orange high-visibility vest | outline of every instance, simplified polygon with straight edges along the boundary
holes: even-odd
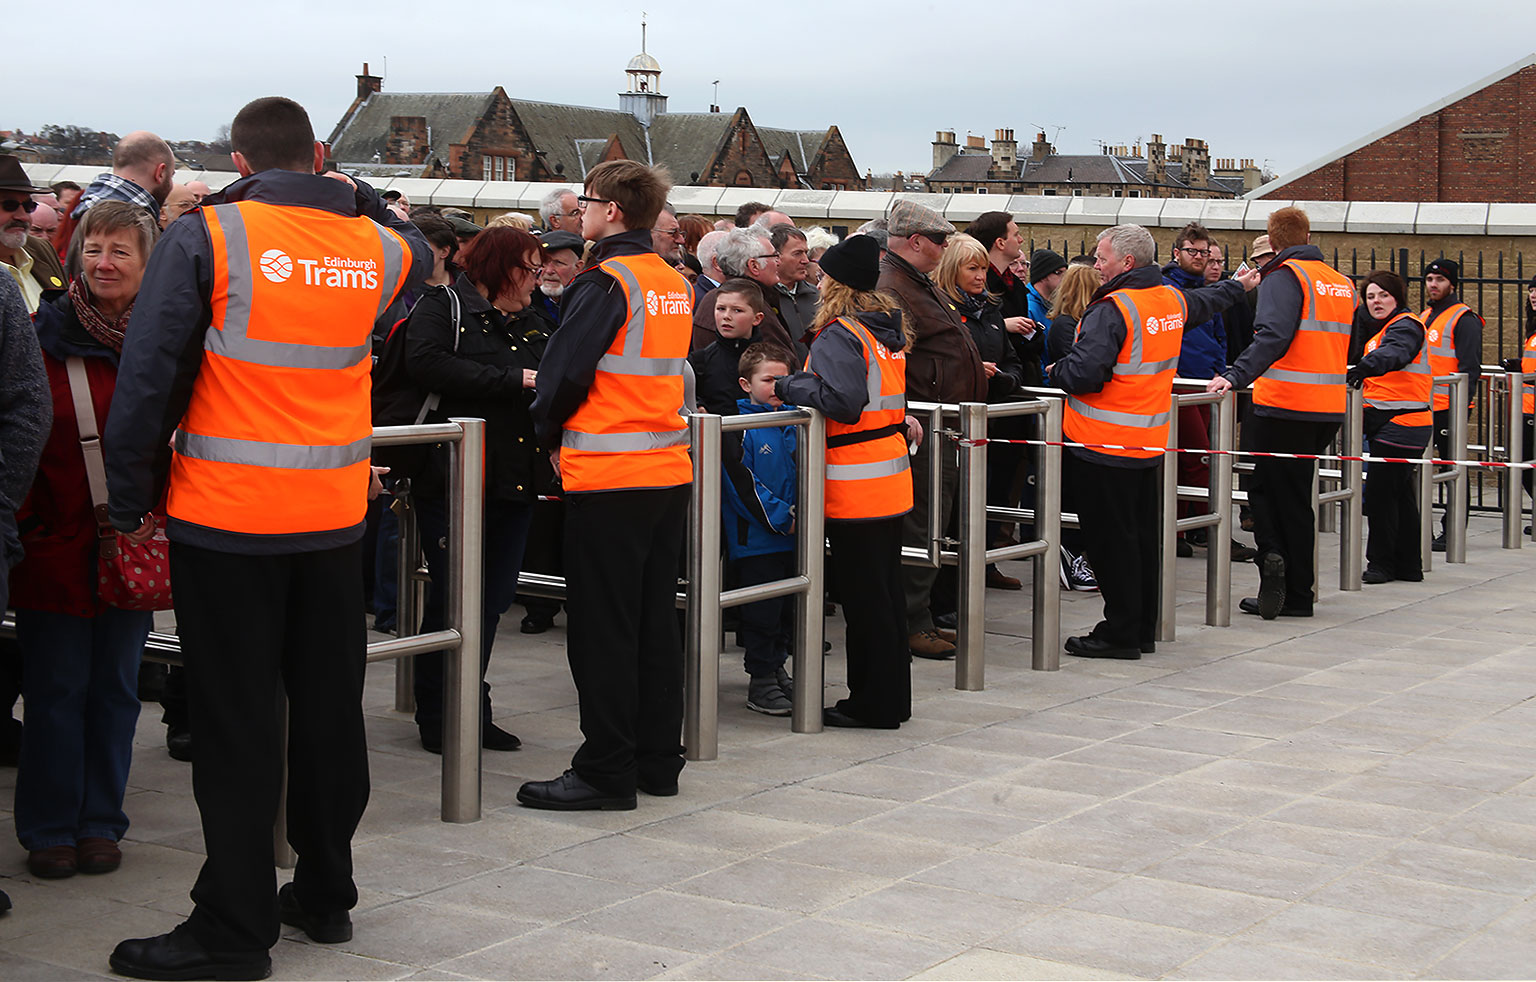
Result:
[[[1429,409],[1433,377],[1429,363],[1428,344],[1422,343],[1412,362],[1403,368],[1380,376],[1365,379],[1362,390],[1365,405],[1375,409],[1399,411],[1393,418],[1394,423],[1408,427],[1428,426],[1433,423]],[[1379,347],[1388,330],[1399,321],[1405,319],[1419,321],[1414,315],[1404,312],[1391,319],[1365,344],[1364,353],[1369,354]]]
[[[1455,327],[1463,313],[1472,313],[1470,306],[1458,302],[1450,306],[1438,316],[1430,318],[1431,308],[1426,308],[1419,317],[1426,325],[1426,347],[1429,352],[1430,366],[1433,376],[1444,376],[1454,374],[1460,371],[1455,345]],[[1440,411],[1449,409],[1449,386],[1443,383],[1433,386],[1432,410]],[[1469,409],[1474,404],[1469,390]]]
[[[1343,415],[1346,405],[1345,379],[1356,292],[1349,279],[1321,261],[1290,259],[1280,265],[1292,270],[1301,286],[1303,297],[1300,324],[1286,352],[1253,383],[1253,404],[1310,413]]]
[[[365,217],[346,217],[318,209],[243,201],[202,208],[212,248],[212,322],[205,335],[203,358],[185,414],[175,435],[167,511],[178,521],[240,534],[281,535],[334,531],[358,525],[365,518],[371,444],[371,328],[403,287],[411,262],[410,248],[402,237]]]
[[[1115,291],[1105,299],[1116,303],[1128,328],[1109,381],[1099,392],[1067,396],[1062,428],[1068,441],[1092,445],[1111,445],[1131,448],[1166,447],[1170,428],[1172,382],[1176,374],[1188,306],[1180,290],[1162,285],[1147,288]],[[1094,446],[1095,453],[1132,458],[1146,459],[1162,456],[1162,450],[1130,449],[1106,449]]]
[[[1522,410],[1525,415],[1531,415],[1536,414],[1536,333],[1532,333],[1525,341],[1522,353],[1521,370],[1524,377],[1522,401]]]
[[[905,429],[905,351],[890,352],[857,318],[843,317],[835,322],[851,333],[861,344],[866,364],[866,400],[858,421],[849,425],[828,419],[826,423],[827,440],[825,495],[825,516],[830,519],[878,519],[904,514],[913,507],[913,490]],[[815,373],[815,347],[813,343],[805,368]]]
[[[585,401],[564,423],[560,461],[561,484],[568,493],[670,487],[691,483],[692,471],[684,401],[684,369],[692,331],[692,292],[685,279],[655,253],[610,258],[599,267],[619,283],[625,295],[628,313],[606,353],[601,357]]]

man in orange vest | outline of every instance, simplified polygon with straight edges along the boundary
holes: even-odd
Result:
[[[274,96],[247,104],[231,123],[232,158],[243,178],[169,225],[151,257],[128,329],[105,439],[111,520],[131,540],[144,540],[154,529],[148,513],[167,487],[172,576],[193,728],[193,789],[202,820],[206,859],[192,892],[194,911],[169,934],[120,942],[110,959],[114,972],[142,978],[264,978],[281,921],[302,927],[313,941],[347,941],[356,898],[350,845],[370,792],[361,701],[365,670],[361,540],[369,491],[371,330],[375,320],[404,287],[427,277],[434,255],[413,225],[394,217],[368,185],[320,175],[325,157],[302,106]],[[279,696],[285,692],[288,706],[288,836],[298,855],[294,881],[277,890],[271,838],[284,780]]]
[[[627,160],[605,162],[587,173],[581,234],[595,244],[585,267],[566,290],[561,326],[545,350],[533,412],[544,446],[561,448],[553,457],[564,491],[569,664],[578,693],[583,743],[560,778],[523,783],[517,799],[527,807],[563,810],[636,808],[636,789],[651,795],[676,795],[682,759],[683,661],[675,603],[677,576],[684,541],[692,470],[684,408],[684,374],[692,328],[692,295],[684,278],[654,250],[651,229],[671,187],[665,171]]]
[[[1159,468],[1170,430],[1172,390],[1185,323],[1202,323],[1241,300],[1259,282],[1256,272],[1189,292],[1165,284],[1155,261],[1156,245],[1150,233],[1140,226],[1120,224],[1099,234],[1095,265],[1104,280],[1084,314],[1074,346],[1048,370],[1050,384],[1068,393],[1063,425],[1065,439],[1073,443],[1064,462],[1075,470],[1076,501],[1088,560],[1094,570],[1104,602],[1104,619],[1086,635],[1067,638],[1066,651],[1077,656],[1134,660],[1154,651],[1160,592],[1157,508],[1160,490]]]
[[[1484,322],[1482,318],[1459,298],[1459,263],[1440,257],[1425,267],[1424,292],[1429,304],[1418,317],[1425,326],[1425,343],[1428,349],[1430,368],[1434,376],[1467,373],[1469,405],[1480,379]],[[1433,394],[1433,430],[1437,456],[1442,459],[1451,459],[1449,386],[1436,385]],[[1443,515],[1441,531],[1433,540],[1432,549],[1437,552],[1445,552],[1445,530],[1450,518]]]
[[[1232,367],[1209,383],[1208,391],[1219,393],[1253,383],[1252,414],[1244,425],[1254,451],[1317,454],[1323,452],[1336,434],[1345,412],[1347,355],[1356,296],[1350,280],[1324,263],[1322,252],[1310,243],[1310,224],[1304,210],[1288,206],[1269,215],[1267,233],[1278,254],[1263,267],[1252,341]],[[1240,609],[1268,620],[1280,616],[1311,617],[1313,612],[1315,517],[1311,505],[1312,461],[1259,457],[1249,489],[1260,573],[1259,596],[1241,600]]]

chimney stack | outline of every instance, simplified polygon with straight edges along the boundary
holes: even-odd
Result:
[[[1038,132],[1031,150],[1031,161],[1038,162],[1043,160],[1053,152],[1053,148],[1046,140],[1043,132]]]
[[[1017,146],[1012,129],[996,129],[991,150],[993,162],[992,169],[997,176],[1006,176],[1013,173],[1017,167]]]
[[[368,99],[371,94],[381,92],[383,77],[370,74],[368,63],[364,63],[362,73],[356,76],[357,82],[357,100],[362,101]]]
[[[1146,178],[1149,183],[1155,185],[1163,185],[1167,183],[1166,166],[1166,149],[1160,134],[1153,134],[1146,145],[1147,151],[1147,159]],[[1163,196],[1154,191],[1154,196]]]
[[[1187,137],[1184,147],[1184,181],[1193,188],[1210,188],[1210,161],[1208,147],[1205,141]]]
[[[954,131],[937,131],[935,140],[932,145],[933,149],[933,170],[938,170],[959,152]]]

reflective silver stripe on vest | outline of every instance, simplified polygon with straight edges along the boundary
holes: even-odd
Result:
[[[380,239],[383,259],[383,275],[380,281],[380,295],[375,320],[382,318],[403,283],[403,269],[405,261],[401,243],[397,236],[378,223],[374,223],[374,227]]]
[[[689,444],[690,440],[687,429],[656,433],[644,431],[596,434],[566,429],[562,435],[562,448],[579,451],[598,453],[629,453],[663,449]]]
[[[1118,362],[1112,367],[1112,375],[1154,375],[1171,368],[1176,368],[1178,361],[1177,357],[1158,362],[1144,363],[1143,338],[1144,326],[1139,314],[1139,310],[1126,292],[1118,291],[1115,295],[1126,308],[1131,322],[1127,325],[1131,346],[1129,361],[1123,364]],[[1187,306],[1181,293],[1175,290],[1175,294],[1179,299],[1183,316],[1187,319]]]
[[[1273,381],[1301,384],[1328,385],[1343,385],[1346,381],[1346,373],[1309,373],[1272,367],[1263,373],[1263,378]]]
[[[367,335],[359,346],[334,347],[263,340],[248,337],[254,284],[247,231],[239,207],[234,204],[221,204],[212,208],[224,233],[226,248],[222,261],[226,263],[228,291],[222,328],[210,325],[205,334],[205,350],[237,361],[268,366],[321,369],[341,369],[355,366],[371,356],[371,337]],[[400,258],[395,259],[397,277]]]
[[[855,481],[880,478],[898,475],[910,469],[909,458],[904,452],[889,460],[855,464],[826,464],[826,480],[831,481]]]
[[[209,461],[275,468],[318,470],[343,468],[368,460],[371,452],[371,435],[349,444],[330,446],[308,446],[274,443],[188,433],[178,430],[175,435],[176,452],[191,458]]]
[[[1351,325],[1347,323],[1324,321],[1313,319],[1306,319],[1299,322],[1298,331],[1307,331],[1330,334],[1342,334],[1347,335],[1351,333]]]
[[[656,377],[682,375],[685,358],[647,358],[642,355],[646,320],[645,298],[638,279],[628,267],[621,263],[605,264],[600,267],[624,282],[629,300],[629,317],[624,329],[626,335],[622,354],[606,353],[599,359],[596,369],[611,374]]]
[[[866,411],[899,410],[905,408],[905,393],[882,395],[883,385],[883,374],[881,362],[875,350],[876,341],[864,326],[859,324],[864,336],[854,331],[845,323],[844,328],[852,333],[861,342],[866,358]]]
[[[1408,410],[1426,410],[1430,407],[1427,402],[1407,401],[1382,401],[1370,399],[1365,399],[1365,405],[1372,408],[1381,409]]]
[[[1167,411],[1143,415],[1102,409],[1091,405],[1074,395],[1068,395],[1067,400],[1070,407],[1080,415],[1086,418],[1114,425],[1143,428],[1158,427],[1169,425],[1171,418],[1171,413]]]
[[[1157,362],[1134,364],[1116,364],[1113,369],[1113,375],[1155,375],[1167,370],[1176,369],[1179,359],[1176,357]]]

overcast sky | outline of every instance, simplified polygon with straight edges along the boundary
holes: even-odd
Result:
[[[724,6],[673,0],[588,0],[572,4],[375,2],[356,6],[286,0],[164,8],[161,41],[123,46],[134,32],[118,7],[89,0],[63,45],[30,44],[9,59],[13,98],[0,125],[33,131],[50,122],[122,133],[144,127],[171,139],[210,139],[246,100],[273,93],[305,103],[323,140],[355,94],[355,76],[367,60],[388,91],[487,91],[499,83],[515,98],[616,108],[628,59],[639,50],[641,10],[649,16],[648,50],[662,66],[661,86],[673,111],[707,111],[715,78],[724,110],[744,104],[758,124],[789,128],[839,127],[860,170],[926,172],[935,130],[971,131],[990,139],[995,128],[1012,128],[1023,145],[1042,127],[1063,153],[1097,153],[1100,142],[1129,145],[1156,132],[1171,144],[1192,136],[1208,141],[1212,158],[1252,157],[1281,175],[1531,54],[1536,47],[1536,4],[1525,0],[1300,0],[1266,3],[1134,2],[961,4],[897,0],[866,4],[788,2]]]

